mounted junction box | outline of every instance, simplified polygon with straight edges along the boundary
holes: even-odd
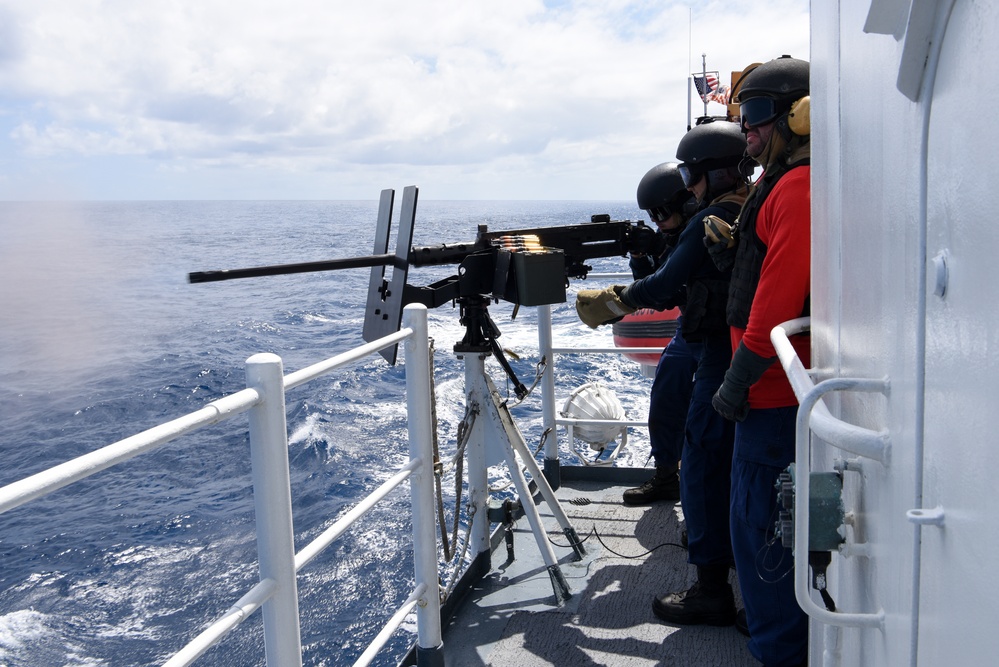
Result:
[[[810,552],[836,550],[845,540],[840,528],[844,524],[845,514],[842,497],[842,475],[837,472],[811,472],[810,478],[809,521],[809,538],[808,543]],[[779,477],[777,483],[778,499],[781,509],[777,525],[777,532],[786,548],[793,548],[794,536],[794,514],[796,510],[795,485],[795,464],[792,463]]]

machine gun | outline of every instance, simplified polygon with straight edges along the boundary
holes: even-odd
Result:
[[[381,191],[373,254],[369,256],[303,263],[189,273],[190,283],[352,268],[371,267],[363,336],[367,342],[395,332],[401,324],[402,308],[409,303],[420,303],[433,308],[455,300],[461,308],[461,321],[466,327],[466,338],[454,347],[458,352],[494,352],[509,375],[514,376],[495,341],[500,332],[486,311],[490,300],[501,299],[518,305],[534,306],[565,302],[568,278],[585,278],[591,267],[584,263],[589,259],[652,252],[658,242],[655,230],[640,222],[610,220],[609,214],[592,216],[591,222],[571,225],[490,232],[483,224],[472,242],[412,247],[418,189],[413,185],[404,189],[396,254],[387,254],[395,192],[390,189]],[[459,264],[457,274],[425,286],[413,286],[406,282],[409,267]],[[396,345],[381,352],[388,362],[394,365],[397,351]],[[391,279],[386,278],[386,267],[392,267]]]

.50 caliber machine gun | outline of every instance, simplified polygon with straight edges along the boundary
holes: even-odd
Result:
[[[531,306],[565,302],[568,278],[585,278],[590,267],[584,263],[589,259],[658,251],[656,232],[641,222],[611,221],[608,215],[594,216],[590,223],[551,227],[491,232],[482,224],[473,242],[411,247],[418,189],[413,185],[404,189],[395,255],[387,253],[395,191],[388,189],[381,192],[373,255],[366,257],[243,269],[190,273],[190,283],[371,266],[363,335],[370,342],[398,331],[404,305],[417,302],[433,308],[450,301],[458,302],[466,336],[453,347],[465,364],[466,406],[474,416],[481,410],[484,418],[471,420],[467,438],[482,445],[469,448],[468,496],[475,512],[487,517],[488,482],[485,467],[505,459],[520,498],[519,509],[528,516],[534,538],[548,569],[557,605],[572,597],[535,504],[533,488],[528,485],[521,467],[526,468],[565,533],[578,560],[586,553],[583,544],[554,494],[546,475],[557,476],[558,459],[546,459],[543,473],[483,365],[488,354],[495,357],[511,380],[518,399],[524,399],[530,391],[518,380],[497,341],[500,331],[488,315],[488,305],[494,298]],[[407,284],[407,271],[412,266],[458,264],[457,274],[423,287]],[[488,522],[475,521],[476,544],[489,544]],[[397,345],[380,351],[390,364],[396,363]],[[474,556],[481,566],[483,556],[488,570],[488,549]],[[392,267],[391,278],[386,278],[386,267]]]
[[[638,221],[611,221],[609,215],[594,215],[590,223],[492,232],[480,224],[475,241],[411,247],[418,192],[417,186],[405,187],[395,254],[387,254],[395,190],[387,189],[381,192],[373,255],[304,263],[189,273],[189,282],[196,283],[286,274],[367,267],[371,268],[363,336],[368,342],[397,331],[405,304],[418,303],[434,308],[451,301],[459,302],[462,323],[466,325],[466,338],[454,347],[456,351],[500,352],[495,340],[500,332],[487,314],[488,301],[498,298],[519,305],[534,306],[565,302],[568,278],[584,278],[591,267],[584,262],[594,258],[653,252],[657,243],[655,230]],[[423,287],[406,283],[409,267],[459,264],[457,274]],[[394,365],[397,351],[394,346],[381,352]],[[502,354],[496,354],[507,373],[513,375]],[[386,267],[393,267],[391,278],[386,278]]]

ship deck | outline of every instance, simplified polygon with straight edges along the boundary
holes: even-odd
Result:
[[[573,597],[557,607],[549,575],[526,518],[521,517],[514,526],[514,560],[510,561],[503,543],[493,553],[490,571],[469,589],[444,631],[444,650],[446,665],[465,667],[512,665],[519,667],[572,666],[644,667],[654,665],[748,667],[759,665],[746,648],[746,638],[733,627],[677,626],[663,623],[655,617],[650,606],[655,595],[688,588],[696,578],[694,568],[686,562],[686,550],[680,545],[683,521],[679,503],[661,502],[642,507],[626,507],[621,501],[622,491],[647,479],[651,470],[616,470],[615,480],[573,479],[565,468],[556,495],[587,550],[582,560],[577,560],[561,528],[543,501],[539,509],[561,567]],[[731,576],[738,606],[742,606],[734,571]],[[586,477],[604,472],[577,468]]]

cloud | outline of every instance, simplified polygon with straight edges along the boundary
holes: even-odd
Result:
[[[22,47],[17,30],[15,28],[12,13],[3,7],[0,7],[0,66],[7,62],[15,60],[19,57]]]
[[[648,0],[510,1],[485,4],[457,0],[249,1],[236,7],[224,0],[154,0],[138,3],[122,0],[40,0],[7,9],[1,43],[15,45],[0,49],[0,88],[13,149],[24,158],[143,157],[158,169],[233,168],[296,172],[342,170],[368,164],[434,168],[457,165],[495,175],[505,168],[555,170],[566,160],[606,160],[610,155],[649,163],[649,157],[672,151],[686,126],[688,66],[699,70],[701,49],[709,52],[709,67],[723,72],[778,55],[789,45],[807,50],[807,0],[778,0],[772,3],[708,2],[692,14],[686,5]],[[779,35],[768,43],[757,35]],[[696,55],[688,57],[688,39]]]

